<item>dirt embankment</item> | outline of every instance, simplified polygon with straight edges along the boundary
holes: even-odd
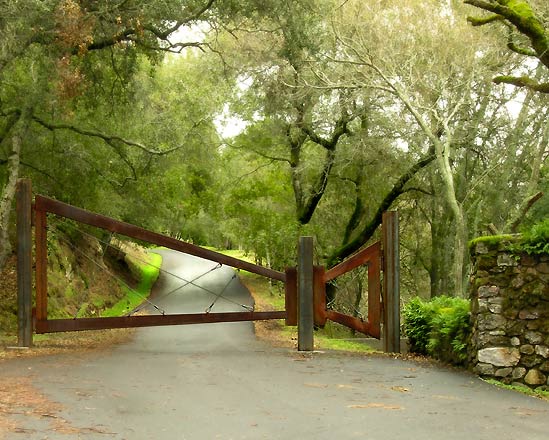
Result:
[[[57,232],[48,237],[48,317],[53,318],[66,318],[99,316],[102,311],[111,307],[123,298],[127,291],[126,286],[133,288],[138,282],[138,272],[132,265],[131,261],[141,261],[144,257],[144,250],[137,245],[124,243],[117,240],[111,240],[107,243],[88,234],[65,234]],[[118,341],[127,339],[132,332],[128,330],[97,332],[85,332],[36,336],[34,340],[36,349],[26,354],[4,351],[3,347],[16,344],[17,320],[17,283],[16,256],[12,255],[8,260],[6,265],[0,273],[0,360],[16,356],[33,355],[66,349],[84,348],[85,349],[108,345]]]
[[[0,271],[0,332],[14,332],[16,329],[17,320],[16,322],[17,307],[16,303],[17,297],[17,284],[16,261],[16,256],[12,255],[7,261],[6,265],[2,271]]]

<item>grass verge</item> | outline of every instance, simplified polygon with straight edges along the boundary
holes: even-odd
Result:
[[[482,379],[486,382],[497,387],[517,392],[524,394],[544,400],[549,401],[549,391],[540,390],[536,390],[529,388],[526,386],[510,385],[504,384],[494,379]]]
[[[151,289],[159,275],[162,258],[159,254],[151,252],[146,255],[146,261],[139,259],[135,259],[130,256],[128,258],[134,270],[139,276],[140,281],[137,286],[133,289],[123,286],[125,297],[119,301],[112,307],[104,311],[101,315],[103,317],[112,317],[125,315],[138,306],[149,296]]]

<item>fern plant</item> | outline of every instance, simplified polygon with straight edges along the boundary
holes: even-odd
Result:
[[[531,255],[533,254],[537,255],[542,254],[549,254],[549,218],[547,218],[535,224],[529,229],[523,231],[521,240],[516,246],[519,250],[527,253]]]
[[[439,296],[430,301],[423,301],[419,298],[412,299],[404,308],[403,314],[404,322],[404,330],[409,340],[410,351],[431,356],[444,361],[460,365],[464,364],[467,358],[467,342],[471,329],[469,309],[469,301],[463,299],[444,296]]]

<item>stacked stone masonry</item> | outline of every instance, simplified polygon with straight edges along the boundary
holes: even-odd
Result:
[[[523,385],[533,388],[549,389],[549,255],[533,256],[525,254],[515,254],[509,250],[510,241],[478,241],[472,249],[473,270],[470,287],[472,318],[472,331],[469,358],[470,364],[476,373],[484,377],[494,378],[508,384]]]

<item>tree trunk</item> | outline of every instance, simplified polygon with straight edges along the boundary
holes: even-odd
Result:
[[[454,283],[454,295],[460,297],[464,297],[464,288],[463,277],[467,230],[463,209],[456,196],[454,181],[449,158],[449,152],[450,146],[441,142],[436,142],[437,160],[443,183],[443,194],[453,215],[455,224],[454,257],[453,271]]]
[[[444,203],[439,197],[434,196],[432,199],[431,212],[431,254],[429,275],[430,277],[430,298],[450,293],[449,277],[445,269],[450,261],[449,255],[450,247],[448,243],[451,238],[450,223],[450,216],[445,208]]]
[[[6,261],[12,250],[9,236],[10,222],[10,216],[12,211],[12,207],[16,189],[17,180],[19,176],[21,145],[21,141],[20,132],[15,132],[11,139],[11,149],[8,161],[8,176],[6,184],[3,189],[0,199],[0,271],[4,266]]]

